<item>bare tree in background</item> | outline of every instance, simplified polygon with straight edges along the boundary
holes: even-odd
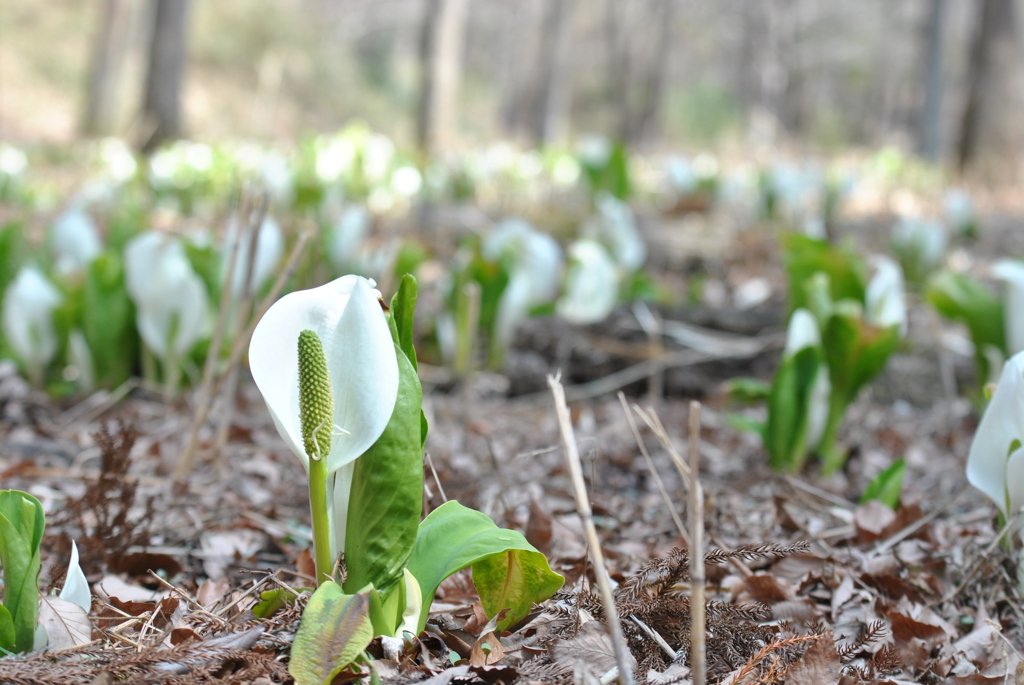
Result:
[[[426,155],[451,143],[454,135],[458,110],[458,100],[462,69],[462,57],[469,0],[428,0],[421,36],[421,87],[416,120],[416,139],[421,152]]]
[[[564,136],[571,93],[569,85],[569,52],[571,37],[572,16],[574,0],[547,0],[547,6],[543,22],[538,65],[535,110],[531,131],[534,141],[541,145],[551,144]]]
[[[977,7],[978,22],[970,49],[967,98],[961,121],[957,150],[957,165],[962,171],[978,158],[983,151],[995,151],[1013,156],[1021,151],[1020,128],[1021,97],[1019,44],[1014,0],[978,0]]]
[[[923,156],[934,161],[938,159],[940,150],[943,89],[943,39],[946,10],[946,0],[927,0],[929,6],[924,31],[924,82],[925,90],[919,124],[919,150]]]
[[[672,40],[677,0],[659,0],[658,6],[653,14],[657,35],[657,39],[645,84],[640,110],[635,123],[630,129],[630,143],[650,138],[657,132],[658,116],[663,104],[669,75],[672,52]]]
[[[180,136],[182,132],[181,101],[182,82],[186,62],[187,24],[189,0],[154,0],[154,20],[145,89],[144,115],[152,125],[152,133],[142,146],[144,151],[152,150],[162,142]]]
[[[115,127],[120,79],[127,50],[131,9],[129,0],[105,0],[96,40],[86,105],[82,123],[82,131],[87,135],[103,135],[112,133]]]

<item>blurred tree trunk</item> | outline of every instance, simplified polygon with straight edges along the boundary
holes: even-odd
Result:
[[[112,133],[115,127],[121,73],[127,48],[130,17],[131,12],[125,0],[105,0],[101,17],[101,22],[96,40],[86,106],[82,123],[82,131],[87,135],[104,135]]]
[[[537,73],[536,104],[531,133],[534,141],[540,145],[549,145],[564,137],[567,117],[571,96],[569,84],[569,50],[571,39],[573,0],[547,0],[547,6],[543,22]]]
[[[187,54],[187,21],[189,0],[154,0],[154,19],[145,89],[144,116],[151,122],[152,133],[143,145],[143,151],[150,151],[164,141],[178,137],[182,132],[181,101],[182,82]]]
[[[940,151],[943,89],[943,38],[946,10],[946,0],[928,0],[929,7],[925,29],[924,71],[925,91],[919,122],[919,150],[924,157],[934,161],[938,159]]]
[[[613,0],[606,0],[605,26],[608,62],[607,67],[610,100],[617,116],[617,130],[614,135],[620,140],[624,140],[629,129],[631,117],[629,83],[631,56],[627,39],[628,4]]]
[[[1021,108],[1020,59],[1016,20],[1013,0],[977,0],[978,24],[970,47],[967,97],[961,121],[957,149],[957,166],[962,171],[984,153],[995,153],[1005,156],[1019,154],[1021,147],[1020,114]]]
[[[663,104],[670,70],[672,51],[672,39],[677,0],[659,0],[659,4],[653,14],[657,36],[655,48],[644,90],[641,108],[635,123],[630,129],[631,143],[650,138],[657,132],[658,116]]]
[[[416,121],[417,144],[424,156],[451,143],[455,133],[462,62],[462,55],[468,11],[468,0],[428,0],[426,14],[421,35],[421,88]]]

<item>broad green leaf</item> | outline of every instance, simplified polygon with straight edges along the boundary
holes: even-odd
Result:
[[[771,384],[757,378],[745,377],[735,377],[726,382],[725,391],[727,401],[745,403],[767,400],[771,392]]]
[[[906,464],[905,460],[901,458],[877,475],[869,484],[860,501],[861,505],[871,500],[878,500],[895,510],[899,504]]]
[[[11,615],[7,608],[0,604],[0,649],[10,652],[14,650],[15,644],[15,626]]]
[[[391,300],[391,313],[396,325],[399,346],[411,363],[415,371],[418,367],[413,335],[414,331],[414,315],[418,291],[416,278],[407,273],[402,278],[398,290]]]
[[[528,614],[532,604],[548,598],[562,586],[564,579],[551,570],[545,557],[539,552],[518,532],[499,528],[485,514],[465,507],[455,501],[449,501],[430,513],[420,525],[415,547],[407,567],[418,581],[424,599],[417,629],[422,630],[426,623],[430,605],[438,587],[444,579],[467,567],[473,567],[473,579],[488,617],[494,617],[503,609],[510,609],[497,627],[503,630]]]
[[[289,670],[297,685],[328,685],[339,672],[351,664],[373,639],[372,624],[369,615],[369,599],[367,594],[346,595],[336,583],[329,580],[319,587],[310,599],[305,609],[291,650]]]
[[[866,384],[882,371],[889,357],[899,345],[899,332],[897,326],[881,328],[864,323],[860,310],[848,302],[841,302],[829,320],[822,333],[822,343],[829,369],[832,392],[848,406]]]
[[[831,299],[837,301],[848,298],[863,303],[868,279],[868,268],[863,259],[854,250],[834,247],[826,241],[813,239],[802,235],[792,234],[784,238],[784,262],[789,282],[789,311],[792,312],[801,307],[809,307],[805,285],[815,273],[823,272],[828,276]]]
[[[85,275],[82,311],[82,329],[92,355],[97,380],[110,386],[118,385],[129,378],[138,357],[139,337],[136,331],[134,307],[125,287],[123,266],[119,255],[108,251],[96,258],[89,267]]]
[[[771,465],[776,471],[797,472],[803,465],[808,450],[807,446],[809,406],[815,381],[820,365],[820,353],[817,348],[807,347],[782,362],[776,373],[770,392],[768,403],[768,417],[763,435],[765,447],[769,453]]]
[[[415,544],[422,507],[423,473],[421,431],[422,390],[412,363],[396,345],[399,368],[399,386],[397,399],[390,421],[377,442],[355,462],[349,502],[345,555],[348,573],[344,585],[346,592],[352,593],[372,584],[385,596],[400,578]]]
[[[39,548],[45,525],[45,518],[41,504],[32,496],[22,492],[9,490],[0,492],[0,561],[4,574],[4,594],[3,603],[13,620],[14,632],[14,645],[18,652],[32,650],[34,641],[38,607],[38,579],[40,568],[40,555]]]
[[[969,275],[943,271],[933,276],[925,287],[924,296],[943,317],[966,324],[975,347],[975,360],[979,373],[979,384],[992,380],[990,364],[984,352],[987,346],[997,349],[1007,358],[1005,323],[1003,304],[986,286]]]

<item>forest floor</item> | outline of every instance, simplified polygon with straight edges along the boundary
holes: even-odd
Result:
[[[784,334],[784,277],[773,235],[751,231],[718,238],[705,231],[700,264],[733,294],[749,279],[764,278],[773,294],[759,306],[741,311],[725,296],[719,306],[649,309],[661,323],[661,339],[644,334],[637,309],[625,304],[604,324],[581,329],[550,318],[533,319],[520,333],[503,373],[481,372],[460,381],[443,368],[423,365],[424,407],[430,424],[425,469],[425,510],[454,498],[489,515],[499,525],[521,530],[566,579],[561,613],[551,605],[502,637],[498,649],[472,649],[491,632],[465,571],[442,584],[427,632],[395,656],[371,644],[383,681],[398,683],[596,683],[614,662],[607,637],[565,619],[565,608],[591,608],[587,554],[546,375],[561,370],[605,557],[619,587],[643,588],[632,609],[674,636],[672,650],[684,649],[689,606],[654,573],[669,568],[675,581],[687,575],[685,556],[671,551],[684,544],[669,507],[685,519],[685,487],[666,451],[641,421],[639,431],[672,503],[665,501],[639,449],[620,399],[657,413],[677,451],[686,458],[688,402],[702,401],[701,468],[708,547],[724,551],[708,564],[709,610],[708,682],[1024,683],[1024,615],[1013,563],[997,543],[996,508],[966,482],[964,466],[977,421],[976,409],[955,391],[972,383],[973,363],[935,342],[957,332],[912,298],[908,339],[884,373],[849,410],[841,437],[851,454],[842,471],[824,478],[814,463],[791,477],[771,471],[757,437],[732,429],[726,415],[758,410],[726,405],[722,382],[737,376],[772,377]],[[136,383],[123,398],[103,393],[85,400],[57,402],[31,389],[9,365],[0,365],[0,474],[4,488],[24,489],[40,499],[49,513],[42,584],[57,586],[73,538],[94,591],[92,643],[59,652],[0,660],[0,682],[20,685],[130,683],[288,683],[287,654],[304,600],[268,618],[255,618],[252,608],[262,590],[310,585],[309,517],[303,468],[279,438],[255,385],[243,378],[225,447],[217,452],[215,427],[203,428],[199,463],[184,485],[171,483],[176,454],[192,420],[191,392],[170,403]],[[688,682],[689,675],[635,628],[627,631],[639,680],[658,685]],[[974,269],[999,256],[1024,253],[1023,238],[1010,220],[992,219],[981,240],[960,250]],[[868,481],[900,456],[908,464],[899,510],[860,500]],[[843,229],[868,251],[884,249],[884,226],[868,222]],[[688,264],[672,263],[670,252],[652,248],[653,268],[671,282]],[[658,227],[645,226],[656,245]]]

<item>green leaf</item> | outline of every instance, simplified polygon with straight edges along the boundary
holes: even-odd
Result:
[[[504,629],[526,616],[533,604],[548,598],[562,586],[564,579],[551,570],[545,557],[539,552],[518,532],[499,528],[485,514],[465,507],[455,501],[449,501],[430,513],[420,525],[415,548],[407,566],[418,582],[423,596],[423,606],[419,622],[419,631],[425,626],[430,605],[438,587],[444,579],[467,567],[473,566],[473,579],[488,617],[493,617],[504,609],[509,609],[497,628]]]
[[[15,627],[13,619],[9,611],[0,603],[0,649],[10,652],[14,650],[16,636],[15,635]]]
[[[97,381],[112,386],[121,384],[132,375],[139,353],[139,338],[135,325],[135,310],[125,286],[124,271],[120,256],[113,252],[108,251],[97,257],[90,265],[85,274],[81,312],[82,320],[82,330],[93,358]]]
[[[423,468],[421,433],[422,388],[410,361],[396,345],[399,368],[399,384],[398,395],[391,419],[378,441],[355,462],[349,502],[345,552],[348,573],[344,585],[346,592],[353,593],[371,584],[385,596],[400,579],[415,543],[422,510]]]
[[[346,595],[336,583],[329,580],[319,587],[310,599],[303,614],[291,651],[288,673],[295,679],[296,685],[328,685],[339,672],[351,664],[373,639],[372,624],[369,615],[369,599],[367,594]]]
[[[847,302],[840,302],[822,331],[822,344],[829,369],[833,395],[848,405],[855,399],[862,388],[879,373],[883,370],[888,359],[900,344],[898,326],[883,328],[873,326],[864,322],[860,309]]]
[[[396,325],[399,346],[411,363],[414,370],[418,370],[417,358],[414,346],[414,315],[418,292],[417,280],[411,275],[407,273],[402,278],[398,290],[391,300],[391,312]]]
[[[733,412],[727,412],[724,417],[727,425],[735,430],[742,432],[749,432],[757,434],[763,437],[765,428],[766,422],[753,419],[739,413]]]
[[[37,499],[26,493],[8,490],[0,492],[0,561],[4,574],[4,592],[3,603],[12,618],[14,630],[14,645],[17,651],[28,651],[33,648],[38,608],[38,578],[41,564],[39,547],[45,526],[45,518],[42,506]]]
[[[975,359],[980,384],[993,380],[989,361],[983,352],[988,347],[993,347],[1001,352],[1005,360],[1007,356],[1004,309],[1000,300],[990,292],[986,286],[969,275],[944,271],[936,274],[928,281],[924,291],[924,298],[933,305],[940,314],[948,319],[962,323],[967,326],[975,347]]]
[[[258,618],[269,618],[281,609],[288,605],[293,603],[298,596],[291,590],[283,588],[277,588],[272,590],[264,591],[260,593],[261,601],[256,604],[252,610],[253,614]],[[296,591],[301,592],[308,590],[312,590],[312,588],[296,588]]]
[[[757,378],[745,377],[736,377],[726,382],[725,387],[726,400],[733,402],[748,403],[767,400],[771,392],[771,384]]]
[[[808,451],[807,439],[809,424],[808,418],[812,392],[821,364],[820,352],[817,348],[807,347],[782,362],[776,373],[771,389],[768,404],[768,417],[763,435],[765,448],[769,452],[771,466],[778,471],[797,472],[802,468]]]
[[[877,475],[869,484],[860,501],[861,505],[871,500],[878,500],[895,510],[899,504],[906,464],[905,460],[901,458]]]
[[[848,298],[863,303],[868,279],[868,268],[862,257],[851,249],[837,248],[826,241],[813,239],[799,234],[790,234],[783,239],[784,261],[789,283],[789,313],[801,307],[808,307],[805,285],[816,273],[822,272],[828,276],[831,299],[837,301]]]

